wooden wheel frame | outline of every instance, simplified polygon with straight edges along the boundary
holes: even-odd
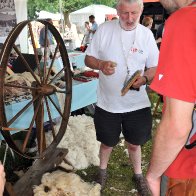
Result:
[[[65,133],[70,113],[72,90],[72,76],[67,51],[61,36],[55,27],[50,23],[45,20],[36,20],[45,26],[45,43],[43,56],[44,60],[42,67],[41,66],[38,57],[31,20],[27,20],[18,24],[10,33],[3,46],[0,57],[0,129],[2,134],[10,148],[11,148],[17,153],[27,158],[43,158],[47,155],[53,153],[53,151],[57,146]],[[10,54],[13,50],[22,58],[23,64],[31,74],[34,79],[30,87],[28,86],[9,84],[5,81],[7,67]],[[14,88],[23,90],[25,89],[29,91],[32,96],[28,103],[17,112],[16,112],[10,120],[6,114],[5,95],[5,88]],[[37,76],[33,71],[20,50],[16,45],[16,40],[26,27],[29,31],[30,36],[36,61],[38,72]],[[29,155],[27,152],[27,143],[29,142],[33,127],[36,127],[36,135],[39,155]],[[49,67],[47,67],[47,58],[48,54],[47,43],[48,31],[51,32],[56,42],[56,47]],[[17,120],[23,116],[30,108],[33,112],[32,117],[30,117],[30,123],[26,125],[24,129],[20,127],[12,126],[12,124],[17,122]],[[44,128],[44,118],[47,118],[52,130],[53,140],[47,147]],[[63,64],[63,68],[58,72],[53,75],[51,80],[50,75],[58,52],[60,54]],[[61,126],[56,134],[53,123],[53,118],[51,110],[51,105],[61,119]],[[58,104],[51,97],[56,95],[56,93],[65,93],[64,108],[60,108]],[[22,131],[25,135],[23,143],[19,145],[16,142],[13,137],[12,131]],[[59,78],[65,78],[60,81],[65,83],[65,89],[62,90],[55,87],[54,82],[61,79]]]

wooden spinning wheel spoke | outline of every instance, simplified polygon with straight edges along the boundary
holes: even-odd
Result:
[[[27,133],[24,141],[22,147],[22,151],[24,154],[26,147],[26,146],[30,136],[30,134],[32,131],[33,126],[36,118],[38,114],[39,108],[42,102],[42,97],[40,100],[39,98],[37,105],[35,107],[35,111],[33,117],[31,121],[30,126]]]
[[[29,21],[28,25],[31,39],[32,43],[35,56],[37,66],[38,72],[39,77],[40,75],[40,80],[41,78],[41,70],[39,61],[38,56],[38,55],[35,42],[34,35],[32,28],[32,25]]]
[[[43,84],[45,84],[46,78],[46,70],[47,60],[48,54],[48,50],[47,50],[49,45],[48,34],[48,26],[46,23],[45,27],[45,31],[44,38],[45,36],[44,45],[44,58],[43,73]]]
[[[55,49],[55,50],[52,61],[50,65],[46,79],[45,83],[47,83],[48,80],[51,73],[54,62],[59,48],[59,43],[57,43],[57,45]]]
[[[40,156],[46,148],[46,142],[44,128],[44,100],[42,96],[41,103],[41,104],[39,108],[38,107],[38,112],[35,120],[36,124],[36,130],[38,131],[36,131],[38,142],[38,149]]]
[[[18,119],[18,117],[20,117],[32,104],[33,103],[38,99],[39,95],[38,95],[34,97],[29,103],[24,106],[25,107],[21,109],[12,119],[7,122],[7,125],[8,127]]]
[[[3,131],[24,131],[24,130],[28,131],[28,130],[24,128],[20,128],[8,127],[1,127],[0,129]]]
[[[38,84],[41,85],[39,80],[37,78],[33,71],[28,63],[25,59],[21,52],[19,51],[16,45],[13,46],[13,47],[17,54],[21,57],[24,64],[29,71],[32,75]]]
[[[52,80],[48,83],[50,84],[54,82],[60,77],[62,72],[66,70],[66,67],[63,68],[58,72],[54,78],[52,78]]]
[[[49,117],[50,125],[51,125],[53,138],[55,138],[56,134],[55,135],[55,130],[53,124],[52,118],[49,105],[47,98],[48,97],[44,97],[45,99],[46,106],[47,108],[47,112]]]
[[[64,93],[69,94],[65,92],[67,91],[63,90],[64,91],[60,90],[56,90],[57,93],[62,93],[66,94]]]
[[[7,87],[11,87],[12,89],[12,87],[26,89],[31,90],[35,90],[39,89],[35,87],[25,86],[18,85],[6,83],[5,86]]]
[[[60,110],[56,104],[49,95],[48,97],[58,112],[63,119],[64,121],[65,119],[65,118]]]
[[[44,53],[45,52],[49,44],[48,41],[48,24],[45,24],[45,32],[44,36],[45,34],[44,46],[45,48],[43,49],[45,49]]]

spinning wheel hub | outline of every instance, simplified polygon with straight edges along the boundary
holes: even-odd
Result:
[[[55,93],[56,92],[56,88],[54,86],[47,84],[42,85],[40,88],[39,87],[37,91],[39,94],[46,95],[51,95]]]

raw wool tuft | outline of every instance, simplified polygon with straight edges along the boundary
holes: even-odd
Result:
[[[99,150],[100,144],[96,139],[96,135],[93,120],[91,117],[84,115],[79,115],[77,116],[70,116],[66,132],[58,146],[58,147],[63,148],[67,148],[69,151],[66,157],[67,160],[72,164],[75,169],[84,169],[91,165],[99,166]],[[46,140],[50,144],[53,139],[51,132],[49,132],[46,139]],[[59,130],[60,124],[59,122],[55,127],[55,130]]]
[[[79,176],[74,173],[68,173],[61,171],[58,170],[51,173],[46,173],[42,176],[41,185],[37,186],[35,186],[33,190],[34,194],[34,196],[100,196],[100,193],[101,187],[99,184],[95,184],[84,182]]]
[[[59,166],[63,168],[67,171],[73,171],[75,169],[70,165],[68,164],[63,161]]]
[[[22,74],[14,74],[6,76],[5,80],[5,84],[6,83],[14,85],[27,86],[31,86],[31,81],[27,78],[29,77],[26,77],[25,73],[28,73],[26,72]],[[18,97],[26,94],[30,94],[30,90],[21,88],[10,87],[6,87],[5,90],[5,95],[10,98],[16,96],[14,97]]]
[[[27,86],[31,86],[31,84],[34,80],[35,82],[35,80],[31,73],[29,72],[24,72],[22,73],[15,73],[12,75],[7,76],[5,79],[6,82],[19,81],[26,81],[27,85]],[[39,78],[38,75],[37,78]]]

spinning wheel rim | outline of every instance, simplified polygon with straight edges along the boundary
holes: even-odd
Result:
[[[68,55],[63,41],[59,33],[53,25],[48,22],[44,20],[37,20],[37,22],[39,22],[47,26],[55,38],[57,43],[58,43],[58,48],[60,52],[62,59],[64,69],[67,69],[64,72],[66,83],[66,94],[64,102],[64,107],[62,111],[63,116],[59,130],[57,134],[53,139],[52,143],[42,152],[41,156],[37,157],[31,157],[22,152],[21,151],[15,144],[9,131],[3,131],[1,128],[1,132],[6,141],[11,148],[16,152],[22,156],[26,157],[27,158],[42,158],[46,155],[52,153],[53,149],[56,148],[65,133],[69,117],[71,105],[72,87],[72,80],[70,67]],[[20,23],[13,29],[7,38],[2,50],[0,57],[0,113],[0,126],[3,127],[8,127],[8,124],[5,109],[4,98],[5,78],[7,66],[8,59],[15,42],[17,38],[20,34],[23,29],[32,22],[32,20],[28,20]],[[55,93],[55,89],[49,84],[49,85],[45,84],[46,89],[42,89],[41,91],[44,95],[48,95]],[[42,77],[41,74],[40,77]],[[44,91],[46,90],[47,92]]]

